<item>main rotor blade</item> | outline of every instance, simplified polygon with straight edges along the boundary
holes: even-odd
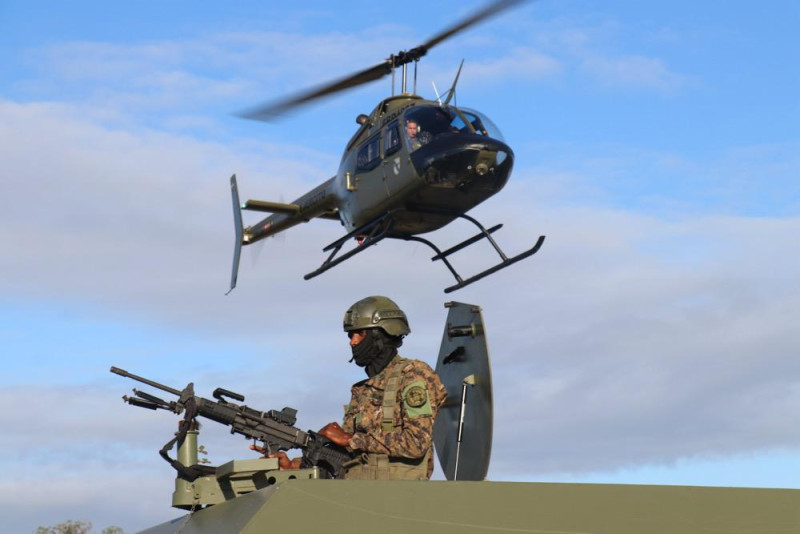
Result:
[[[493,16],[525,0],[498,0],[475,13],[449,28],[441,32],[421,45],[408,52],[409,56],[416,51],[421,51],[418,57],[411,59],[413,60],[423,56],[432,48],[443,41],[464,30],[475,24]]]
[[[392,69],[420,59],[433,47],[456,34],[525,0],[497,0],[456,24],[439,33],[424,43],[408,51],[402,51],[395,55],[374,66],[286,99],[260,105],[243,111],[237,114],[244,118],[266,121],[272,120],[296,107],[317,99],[351,88],[377,80],[391,73]]]
[[[274,119],[292,109],[313,100],[341,91],[377,80],[390,73],[392,68],[390,60],[386,60],[372,67],[321,86],[296,96],[283,100],[256,106],[238,113],[241,117],[250,119],[268,121]]]

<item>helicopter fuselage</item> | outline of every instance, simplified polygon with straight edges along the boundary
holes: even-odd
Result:
[[[245,230],[245,244],[251,243],[315,217],[338,218],[349,233],[385,214],[390,214],[392,222],[388,237],[404,237],[433,231],[447,224],[501,190],[507,182],[513,166],[514,155],[490,120],[476,111],[443,106],[415,95],[402,95],[383,100],[369,116],[361,116],[361,126],[347,145],[336,175],[295,201],[296,211],[292,213],[276,213]],[[416,131],[408,129],[409,123],[416,124]]]
[[[405,96],[384,101],[372,114],[362,131],[355,136],[343,158],[337,176],[340,219],[350,232],[384,213],[391,213],[393,221],[389,236],[415,235],[438,229],[499,191],[507,183],[513,164],[513,151],[501,140],[490,137],[475,113],[468,115],[451,106],[441,107],[437,103],[422,100],[417,97]],[[414,137],[408,134],[408,123],[417,123],[417,131]]]

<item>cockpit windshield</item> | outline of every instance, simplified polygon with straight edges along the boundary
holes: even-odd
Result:
[[[455,134],[464,133],[484,135],[503,141],[503,139],[496,127],[488,118],[476,111],[472,110],[457,109],[453,106],[414,106],[405,115],[405,132],[410,151],[414,150],[443,134]]]

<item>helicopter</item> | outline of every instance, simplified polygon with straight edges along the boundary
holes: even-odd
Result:
[[[396,68],[401,71],[401,93],[384,99],[368,114],[360,114],[356,119],[358,129],[346,145],[337,174],[291,203],[252,200],[240,203],[236,174],[230,178],[235,228],[235,246],[229,294],[236,286],[241,248],[315,218],[338,220],[348,232],[322,249],[329,254],[319,268],[303,276],[307,281],[387,238],[421,242],[435,251],[432,261],[441,260],[457,282],[443,290],[448,294],[537,253],[546,238],[541,235],[531,248],[511,257],[506,255],[491,235],[502,227],[500,223],[487,229],[467,212],[502,189],[510,178],[515,154],[492,121],[478,110],[453,105],[452,101],[463,65],[462,60],[450,90],[435,100],[427,100],[416,94],[416,65],[431,48],[465,29],[517,4],[523,0],[497,0],[456,23],[417,47],[394,54],[374,66],[283,100],[252,108],[240,114],[244,118],[269,121],[298,106],[391,75],[394,93]],[[483,239],[487,240],[500,257],[500,262],[466,279],[459,274],[448,259],[451,255]],[[459,218],[471,222],[478,228],[478,233],[443,251],[429,240],[418,235],[436,230]],[[243,227],[242,210],[272,213],[256,224]],[[408,65],[414,63],[414,88],[408,92]],[[343,246],[354,241],[355,247],[342,253]]]

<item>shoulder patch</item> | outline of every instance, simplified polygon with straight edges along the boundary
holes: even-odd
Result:
[[[427,400],[427,394],[424,388],[420,386],[416,385],[407,390],[405,396],[405,400],[407,405],[414,408],[418,408],[424,405]]]
[[[417,380],[406,386],[403,391],[403,400],[406,410],[407,415],[411,418],[428,415],[427,416],[433,415],[428,392],[423,380]]]

